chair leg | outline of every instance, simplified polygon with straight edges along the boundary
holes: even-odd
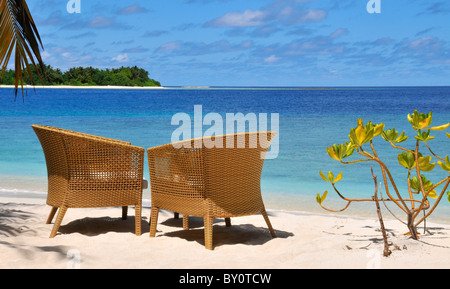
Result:
[[[226,227],[230,227],[231,225],[231,218],[225,218]]]
[[[213,217],[207,216],[205,216],[204,219],[204,234],[205,244],[205,248],[211,250],[213,249]]]
[[[174,219],[179,219],[179,213],[175,212],[174,213]]]
[[[141,227],[141,218],[142,206],[143,205],[139,204],[135,206],[135,233],[138,237],[139,236],[142,234]]]
[[[266,211],[264,209],[261,213],[263,216],[267,225],[272,236],[274,239],[276,236],[276,235],[270,221]]]
[[[128,208],[128,206],[123,206],[122,209],[122,220],[127,220]]]
[[[54,225],[52,231],[50,235],[50,238],[54,238],[56,235],[58,231],[63,219],[66,212],[68,208],[66,206],[62,206],[59,211]]]
[[[183,213],[183,230],[189,230],[189,217],[188,215],[184,215]]]
[[[46,224],[50,224],[52,221],[56,212],[57,212],[58,208],[59,207],[52,207],[51,211],[46,222]]]
[[[157,222],[158,218],[159,208],[155,207],[152,207],[151,211],[150,222],[150,237],[155,237],[156,233]]]

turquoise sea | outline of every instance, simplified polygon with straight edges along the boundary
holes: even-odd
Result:
[[[0,196],[46,198],[46,165],[40,144],[31,127],[32,124],[48,125],[127,141],[145,148],[170,143],[172,134],[178,125],[171,125],[172,118],[177,112],[194,116],[194,105],[201,105],[203,117],[209,113],[218,113],[225,121],[227,114],[263,114],[279,116],[278,141],[278,156],[265,161],[262,178],[262,190],[267,208],[324,212],[315,202],[316,194],[330,191],[326,204],[339,209],[343,203],[339,201],[331,187],[320,178],[319,171],[343,172],[343,180],[338,183],[341,192],[348,197],[369,198],[373,195],[374,185],[370,170],[371,164],[381,181],[381,173],[376,165],[368,162],[352,165],[341,165],[327,155],[325,147],[347,141],[350,128],[356,127],[358,118],[377,123],[384,122],[387,128],[395,127],[397,131],[404,131],[411,137],[403,146],[410,148],[415,147],[414,132],[406,117],[416,109],[427,113],[433,110],[433,125],[439,125],[450,122],[450,87],[408,87],[296,88],[243,88],[239,87],[189,88],[172,87],[164,89],[37,89],[28,89],[23,101],[20,94],[15,102],[13,89],[0,87]],[[375,143],[378,154],[385,160],[402,190],[406,179],[406,170],[399,166],[397,160],[398,152],[380,138]],[[443,132],[432,132],[437,138],[429,143],[435,153],[444,156],[450,153],[450,141]],[[354,204],[349,212],[359,215],[374,211],[374,205]],[[450,215],[450,204],[444,199],[438,212],[442,216]],[[437,166],[430,178],[436,182],[447,175]],[[146,190],[143,197],[148,200],[151,194]],[[211,127],[203,125],[203,131]],[[148,180],[148,168],[144,174]]]

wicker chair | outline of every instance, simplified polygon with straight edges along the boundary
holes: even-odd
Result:
[[[203,217],[205,230],[204,236],[206,249],[213,249],[213,218],[225,218],[227,227],[231,225],[230,218],[261,213],[273,238],[275,234],[263,204],[260,187],[260,181],[265,155],[276,132],[255,132],[251,133],[238,133],[206,138],[191,139],[147,149],[150,173],[151,200],[152,204],[150,226],[150,237],[155,237],[159,208],[183,214],[183,228],[188,230],[188,216]]]
[[[141,217],[142,203],[144,148],[133,146],[127,142],[76,132],[48,126],[31,125],[35,132],[40,142],[46,159],[48,179],[48,188],[47,203],[52,209],[46,223],[51,223],[59,207],[59,212],[49,238],[55,237],[65,214],[68,208],[118,207],[122,207],[122,219],[126,219],[128,206],[135,206],[135,235],[141,235]]]

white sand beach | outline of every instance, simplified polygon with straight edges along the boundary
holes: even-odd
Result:
[[[450,268],[450,225],[428,223],[426,232],[417,242],[404,235],[406,226],[395,220],[385,220],[392,256],[382,257],[383,241],[377,219],[356,218],[339,215],[267,210],[278,238],[271,238],[261,215],[233,218],[231,227],[226,227],[223,219],[216,219],[214,226],[214,251],[204,249],[202,218],[190,217],[190,231],[182,231],[182,219],[174,220],[172,212],[164,211],[160,213],[156,238],[149,238],[149,208],[143,208],[142,236],[134,235],[134,209],[129,209],[127,221],[121,221],[121,208],[69,209],[55,239],[48,238],[53,224],[44,224],[50,209],[43,199],[6,198],[2,197],[0,201],[0,268],[155,268],[192,269],[208,268],[231,269],[363,268]]]

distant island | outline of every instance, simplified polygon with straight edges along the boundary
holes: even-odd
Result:
[[[123,86],[138,87],[161,86],[160,82],[153,79],[149,78],[149,72],[136,66],[130,67],[124,67],[101,70],[97,68],[89,67],[74,67],[64,72],[57,68],[55,69],[49,65],[45,65],[45,72],[39,77],[35,69],[32,69],[33,84],[39,86]],[[0,83],[3,85],[14,85],[15,74],[14,70],[7,70]],[[27,74],[24,76],[25,83],[30,84],[32,83]]]

